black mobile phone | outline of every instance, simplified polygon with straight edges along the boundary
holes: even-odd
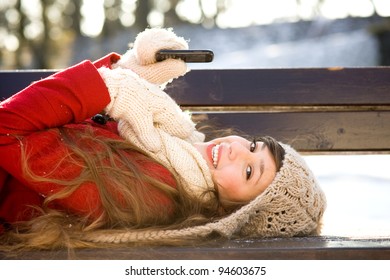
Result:
[[[177,59],[181,59],[186,62],[189,63],[199,63],[210,62],[214,59],[214,55],[213,51],[209,50],[161,50],[156,53],[156,60],[158,61],[162,61],[169,58]]]

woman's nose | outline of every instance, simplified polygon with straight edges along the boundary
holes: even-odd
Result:
[[[230,143],[230,151],[229,156],[230,160],[241,159],[248,156],[249,150],[240,143],[238,142],[234,142]]]

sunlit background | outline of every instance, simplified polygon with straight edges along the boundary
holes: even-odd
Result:
[[[368,17],[372,16],[376,13],[383,17],[390,16],[390,4],[388,0],[328,0],[324,1],[312,0],[271,0],[229,0],[225,1],[217,0],[197,0],[167,1],[162,0],[158,1],[154,1],[154,7],[148,15],[148,21],[151,26],[160,26],[164,25],[164,16],[165,12],[172,8],[172,4],[176,3],[175,10],[178,16],[184,20],[194,24],[202,24],[207,27],[233,28],[272,23],[276,21],[288,21],[292,22],[302,20],[311,20],[319,16],[329,19],[336,19],[350,17]],[[84,18],[81,27],[84,34],[91,36],[97,36],[102,30],[105,14],[104,5],[111,6],[116,0],[84,0],[82,7],[82,14]],[[119,18],[122,24],[126,26],[131,26],[135,21],[134,12],[136,9],[136,1],[132,0],[123,0]],[[119,16],[116,13],[113,17]]]
[[[124,52],[137,33],[149,26],[173,27],[177,34],[190,40],[190,47],[214,49],[215,61],[210,64],[193,66],[201,68],[318,67],[341,66],[355,67],[366,66],[390,65],[390,0],[139,0],[82,0],[78,1],[62,0],[0,0],[0,69],[63,68],[84,59],[96,59],[110,51]],[[327,194],[329,205],[325,218],[324,234],[331,235],[364,236],[390,236],[390,155],[330,156],[314,156],[306,157]]]
[[[140,31],[149,26],[174,27],[183,36],[200,46],[214,48],[217,53],[215,67],[235,67],[326,66],[324,62],[346,66],[361,66],[383,64],[377,54],[372,50],[360,61],[352,54],[343,59],[345,49],[340,49],[348,40],[346,36],[335,36],[351,33],[352,43],[356,42],[363,49],[379,49],[378,40],[381,35],[389,32],[390,1],[386,0],[141,0],[81,0],[77,1],[65,0],[0,0],[0,69],[29,68],[61,68],[85,58],[97,58],[109,49],[115,51],[125,51],[127,43]],[[302,44],[302,39],[314,37],[319,45],[314,49]],[[257,49],[257,56],[250,59],[244,57],[251,57],[240,52],[251,47],[252,52]],[[234,63],[227,65],[226,53],[234,59]],[[306,48],[306,57],[301,57],[302,48]],[[328,45],[325,51],[320,49],[324,44]],[[226,44],[227,37],[231,44]]]

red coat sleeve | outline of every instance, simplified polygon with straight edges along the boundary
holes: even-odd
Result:
[[[116,63],[121,57],[121,56],[116,53],[111,53],[97,60],[93,63],[96,68],[105,67],[111,68],[112,64]]]
[[[24,135],[32,132],[60,126],[70,123],[75,123],[80,122],[93,115],[101,111],[110,101],[109,94],[107,89],[95,66],[89,61],[85,61],[51,76],[45,79],[35,82],[25,89],[7,99],[0,104],[0,137],[9,134],[13,134]]]
[[[11,204],[15,207],[15,200],[7,204],[3,196],[7,195],[7,202],[11,196],[4,193],[7,185],[9,195],[11,191],[16,194],[17,190],[14,185],[10,186],[10,178],[14,178],[31,189],[32,185],[25,181],[21,167],[21,152],[19,138],[23,136],[29,137],[31,156],[41,154],[45,156],[41,159],[49,166],[57,164],[62,159],[63,146],[59,145],[56,134],[47,132],[43,135],[32,136],[35,132],[72,123],[81,122],[99,112],[110,102],[110,97],[104,82],[97,71],[97,67],[105,66],[110,67],[112,62],[118,59],[118,55],[108,55],[95,63],[85,61],[57,73],[45,79],[35,82],[23,90],[0,103],[0,148],[0,199],[1,209]],[[51,190],[43,185],[38,189],[34,188],[38,194],[46,194]],[[78,173],[74,168],[68,168],[60,171],[68,174]],[[34,164],[40,164],[40,160],[36,160]],[[91,195],[91,201],[96,196]]]

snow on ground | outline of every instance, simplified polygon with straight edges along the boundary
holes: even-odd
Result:
[[[313,171],[327,196],[328,203],[328,207],[324,217],[324,222],[323,235],[333,235],[356,236],[360,237],[369,236],[390,236],[390,174],[389,169],[390,159],[390,155],[342,155],[332,156],[323,155],[319,156],[305,156],[306,161]]]

